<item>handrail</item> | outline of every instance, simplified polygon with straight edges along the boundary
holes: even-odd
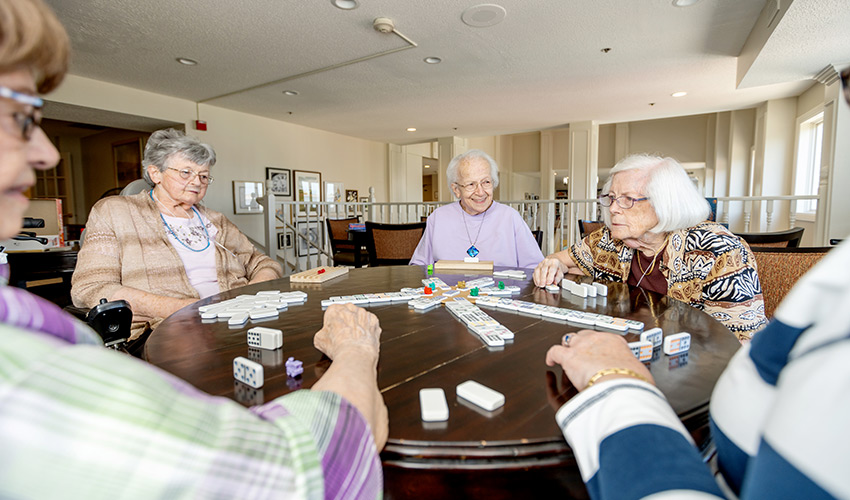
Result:
[[[343,218],[358,216],[364,221],[391,223],[418,222],[439,207],[451,203],[442,201],[420,202],[302,202],[281,200],[270,192],[258,200],[263,207],[266,253],[284,263],[287,275],[291,271],[298,272],[321,265],[332,265],[332,252],[324,218]],[[600,220],[600,207],[597,199],[557,199],[553,200],[497,200],[501,203],[515,208],[531,230],[543,229],[542,248],[544,255],[560,250],[580,240],[578,219]],[[717,220],[738,232],[749,232],[754,220],[760,222],[763,215],[766,219],[766,231],[788,229],[796,223],[796,207],[799,200],[820,200],[817,195],[777,195],[773,196],[737,196],[717,197]],[[778,203],[782,205],[782,213],[788,216],[788,228],[773,228]],[[289,233],[290,247],[279,248],[278,243],[286,240]]]

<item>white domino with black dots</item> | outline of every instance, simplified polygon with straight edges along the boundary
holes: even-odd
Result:
[[[283,335],[282,330],[264,327],[251,327],[247,333],[247,342],[249,346],[263,349],[272,350],[282,347],[283,343]]]
[[[233,362],[233,375],[235,379],[253,388],[259,388],[263,386],[264,382],[264,373],[263,366],[242,356],[235,358]]]

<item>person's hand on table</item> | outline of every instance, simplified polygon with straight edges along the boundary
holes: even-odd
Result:
[[[560,365],[574,386],[580,391],[586,387],[591,377],[603,370],[613,368],[629,370],[640,376],[644,377],[648,382],[654,384],[654,380],[647,367],[635,357],[624,338],[618,334],[601,332],[590,330],[582,330],[576,333],[569,333],[563,337],[561,344],[550,347],[546,356],[546,362],[548,366]],[[629,375],[617,374],[610,374],[599,378],[595,383],[611,379],[629,377]]]
[[[323,328],[317,332],[314,338],[314,346],[333,360],[328,369],[312,387],[313,390],[323,390],[337,393],[358,409],[371,428],[377,449],[381,450],[386,442],[388,434],[388,413],[377,384],[377,366],[379,354],[381,330],[378,319],[375,315],[351,304],[335,305],[328,306],[324,316]]]
[[[551,255],[545,258],[538,264],[533,273],[533,280],[536,286],[540,287],[544,287],[551,284],[556,284],[560,282],[567,270],[567,266],[556,257]]]
[[[381,330],[378,319],[375,315],[363,309],[350,304],[335,304],[328,307],[325,313],[323,327],[314,337],[314,346],[334,361],[342,353],[351,348],[361,349],[373,355],[376,362],[379,354]]]

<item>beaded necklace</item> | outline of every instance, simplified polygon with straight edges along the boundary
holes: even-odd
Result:
[[[198,249],[193,248],[178,237],[176,233],[167,222],[161,212],[159,215],[164,225],[168,232],[184,247],[193,252],[202,252],[208,248],[209,248],[211,240],[209,233],[204,222],[196,208],[193,206],[191,208],[200,222],[207,241],[205,247]],[[162,204],[153,194],[153,188],[149,193],[151,199],[162,205]]]

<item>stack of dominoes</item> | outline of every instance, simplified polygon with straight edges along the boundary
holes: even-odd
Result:
[[[574,295],[581,297],[586,297],[607,296],[608,290],[607,286],[601,283],[595,282],[591,284],[577,283],[566,278],[561,280],[561,287]]]
[[[493,271],[493,278],[503,278],[519,280],[526,280],[527,278],[525,272],[522,270],[517,269],[515,270],[509,270]]]

